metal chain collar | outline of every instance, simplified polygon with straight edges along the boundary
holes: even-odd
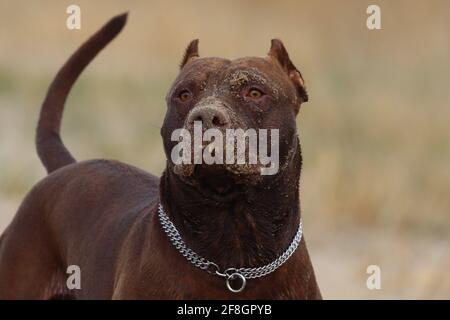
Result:
[[[302,237],[302,218],[300,221],[296,234],[288,248],[276,259],[267,265],[255,268],[247,268],[243,267],[239,268],[229,268],[221,272],[219,266],[215,263],[208,260],[200,256],[188,247],[182,239],[180,234],[165,212],[161,204],[160,203],[158,209],[160,222],[165,232],[176,249],[191,263],[195,266],[212,274],[222,277],[226,279],[226,285],[229,290],[236,293],[240,292],[245,288],[247,279],[252,279],[265,276],[273,272],[287,261],[297,248],[301,241]],[[230,282],[234,280],[239,280],[241,285],[237,288],[233,288]]]

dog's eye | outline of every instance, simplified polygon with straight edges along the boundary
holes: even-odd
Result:
[[[255,100],[257,100],[261,98],[264,94],[262,91],[256,88],[251,88],[248,92],[247,96],[252,99]]]
[[[182,102],[186,102],[191,99],[192,95],[188,90],[184,90],[179,93],[178,97]]]

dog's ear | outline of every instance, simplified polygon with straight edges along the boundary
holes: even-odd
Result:
[[[198,46],[199,40],[197,39],[191,41],[186,49],[185,53],[183,57],[182,61],[180,65],[180,69],[184,67],[188,61],[189,61],[194,58],[199,57],[198,48]]]
[[[301,103],[308,101],[308,95],[304,85],[304,81],[300,72],[294,65],[291,61],[289,57],[288,53],[283,44],[279,39],[271,39],[271,47],[268,55],[276,61],[288,75],[294,85],[296,89]],[[298,112],[298,109],[295,111]]]

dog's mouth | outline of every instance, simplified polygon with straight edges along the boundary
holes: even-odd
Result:
[[[221,148],[216,157],[216,149],[210,145],[210,142],[202,141],[196,150],[193,144],[189,153],[190,160],[185,163],[173,164],[172,171],[177,175],[185,182],[193,186],[202,194],[206,197],[222,201],[233,198],[238,195],[245,186],[253,186],[262,180],[262,168],[264,167],[257,158],[256,163],[250,163],[250,150],[248,142],[246,140],[244,159],[238,160],[237,143],[231,145],[233,157],[233,161],[228,163],[227,153],[229,147],[226,142],[224,133],[224,139]],[[212,164],[208,164],[204,157],[208,155],[214,160]],[[217,164],[216,159],[223,160]]]
[[[260,175],[255,173],[250,175],[242,174],[245,170],[241,168],[240,171],[235,168],[230,168],[230,165],[222,164],[213,164],[209,165],[205,164],[198,164],[196,165],[188,164],[186,165],[175,165],[173,168],[174,173],[178,175],[184,182],[196,188],[198,192],[207,198],[220,202],[225,202],[233,200],[241,194],[243,189],[246,185],[253,184],[260,178]]]
[[[247,153],[244,163],[236,163],[236,161],[231,163],[224,163],[225,160],[223,155],[227,152],[225,147],[222,152],[222,163],[207,164],[203,162],[201,164],[189,163],[183,163],[174,165],[174,173],[181,176],[190,177],[198,170],[207,172],[210,174],[214,175],[222,171],[226,171],[230,174],[235,176],[235,181],[250,182],[261,175],[261,169],[263,166],[259,163],[253,164],[249,163],[249,157]],[[208,144],[204,142],[201,146],[201,153],[208,151],[210,155],[214,157],[215,153],[215,149],[209,149]],[[195,159],[194,148],[191,151],[191,159]],[[236,150],[232,151],[236,153]]]
[[[239,184],[254,184],[260,180],[261,176],[261,165],[257,164],[178,164],[173,166],[174,173],[185,178],[205,181],[209,180],[211,185],[219,184],[215,189],[221,189],[222,187],[218,181],[221,179]]]

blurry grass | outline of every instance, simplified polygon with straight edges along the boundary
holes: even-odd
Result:
[[[364,26],[366,2],[344,0],[345,5],[324,1],[271,3],[258,1],[217,3],[188,1],[182,2],[94,2],[83,0],[78,2],[82,9],[82,31],[66,31],[64,24],[68,1],[27,3],[22,10],[5,9],[7,1],[0,3],[0,169],[0,231],[4,228],[25,194],[45,173],[35,153],[34,134],[40,104],[54,74],[73,50],[112,15],[130,9],[129,22],[123,33],[88,67],[72,91],[67,104],[62,127],[62,137],[77,159],[114,158],[160,174],[165,165],[159,129],[164,118],[166,93],[178,71],[178,65],[185,46],[191,39],[200,37],[200,55],[217,55],[233,58],[245,55],[263,56],[268,50],[269,40],[275,36],[283,39],[293,60],[305,77],[311,101],[303,106],[298,121],[304,159],[301,186],[302,207],[314,262],[319,274],[319,282],[332,297],[450,297],[450,286],[435,280],[450,263],[440,257],[448,252],[450,220],[450,125],[450,89],[449,39],[447,32],[450,26],[450,3],[445,1],[412,2],[406,1],[379,1],[382,8],[383,30],[370,33]],[[365,265],[381,261],[387,266],[388,290],[377,295],[353,284],[364,284]],[[414,247],[421,247],[435,263],[426,268],[417,262]],[[416,273],[423,274],[423,280],[408,292]],[[335,265],[342,277],[330,276]],[[347,285],[348,295],[341,288]]]

